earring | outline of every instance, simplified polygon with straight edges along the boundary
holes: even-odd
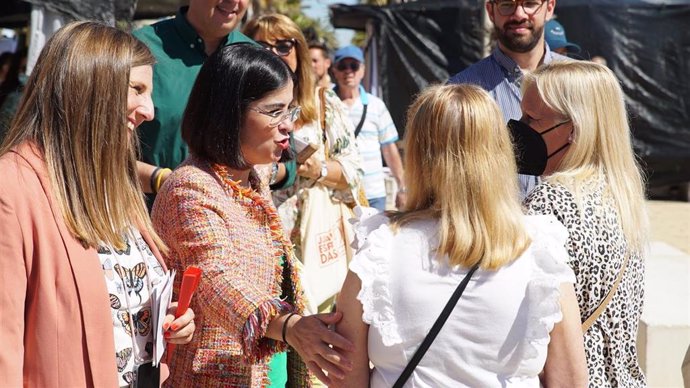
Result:
[[[574,138],[573,136],[573,132],[572,132],[569,134],[568,141],[569,144],[573,142]]]

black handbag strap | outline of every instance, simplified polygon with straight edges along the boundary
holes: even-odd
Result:
[[[472,275],[478,268],[480,264],[475,264],[460,283],[448,301],[446,305],[427,335],[393,386],[393,388],[402,388],[437,336],[445,323],[454,309],[457,303],[464,291]]]
[[[366,117],[368,104],[364,104],[366,105],[363,105],[363,112],[360,120],[356,128],[354,133],[354,137],[357,138],[357,137],[361,131],[362,128]]]

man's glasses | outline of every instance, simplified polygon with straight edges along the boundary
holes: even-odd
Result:
[[[352,71],[352,72],[356,72],[358,71],[360,67],[360,63],[355,61],[346,63],[343,60],[336,65],[337,70],[341,71],[345,71],[348,69]]]
[[[296,106],[284,112],[282,111],[267,112],[258,108],[249,108],[249,109],[272,118],[269,122],[269,127],[275,127],[287,120],[291,123],[295,122],[298,119],[301,112],[301,106]]]
[[[280,56],[288,56],[296,44],[296,39],[277,39],[274,45],[264,41],[257,41],[259,44],[268,50],[272,51],[276,54]]]
[[[492,2],[500,15],[504,16],[508,16],[513,15],[517,8],[518,4],[520,4],[525,14],[530,15],[530,16],[534,14],[541,8],[545,1],[546,0],[526,0],[522,1],[506,0],[493,0]]]

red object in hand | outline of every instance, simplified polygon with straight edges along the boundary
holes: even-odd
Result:
[[[202,272],[198,267],[190,266],[184,272],[181,284],[178,302],[178,306],[175,315],[176,319],[177,318],[184,314],[187,310],[190,304],[192,296],[199,284]],[[167,362],[170,362],[174,348],[174,344],[168,344],[167,349]]]

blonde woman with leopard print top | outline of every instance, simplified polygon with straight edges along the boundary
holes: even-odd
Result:
[[[518,148],[524,151],[520,165],[524,169],[542,167],[543,182],[524,200],[528,214],[552,214],[567,228],[569,235],[565,245],[569,255],[568,262],[576,274],[575,288],[583,322],[592,316],[596,317],[589,328],[583,327],[590,387],[645,387],[646,380],[638,362],[636,343],[638,325],[642,310],[644,285],[644,248],[648,231],[644,202],[643,178],[634,157],[622,90],[613,73],[604,66],[586,62],[569,62],[548,65],[527,76],[523,83],[522,120],[509,124]],[[604,306],[600,315],[593,315],[600,305]],[[606,295],[612,291],[612,298],[605,303]]]

